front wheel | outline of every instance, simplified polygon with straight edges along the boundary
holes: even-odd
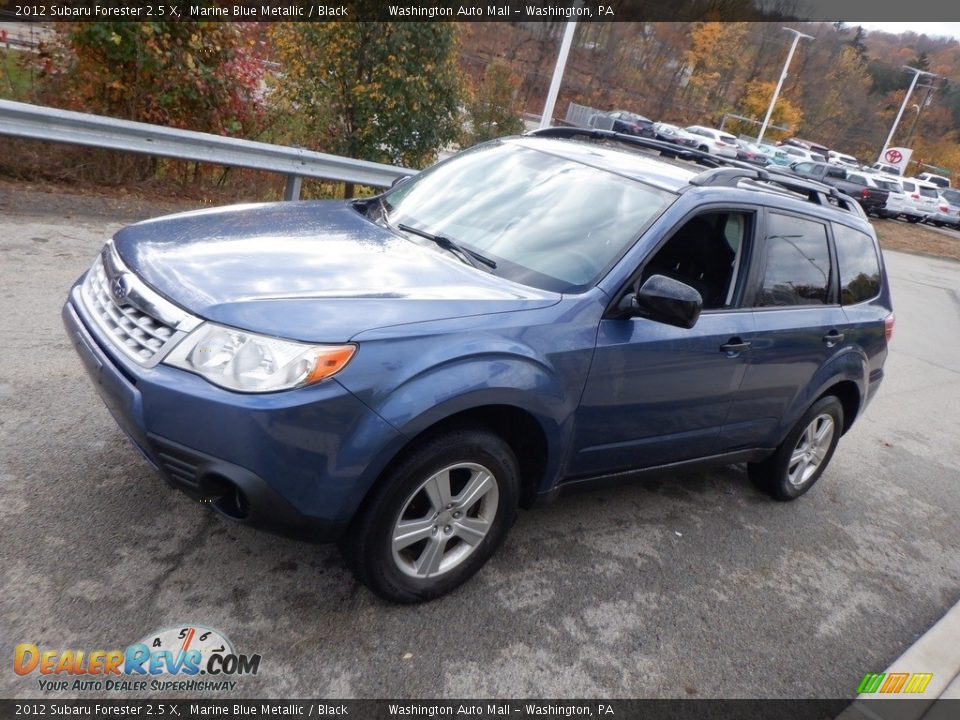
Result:
[[[407,603],[429,600],[451,591],[474,575],[503,541],[516,516],[519,493],[519,473],[517,459],[506,441],[486,429],[464,429],[438,436],[420,446],[388,472],[384,480],[350,530],[343,548],[345,556],[358,579],[388,601]]]
[[[777,500],[786,501],[796,499],[808,491],[817,481],[831,460],[843,427],[843,408],[838,398],[829,394],[813,404],[794,427],[772,456],[761,462],[748,464],[748,475],[756,486]]]

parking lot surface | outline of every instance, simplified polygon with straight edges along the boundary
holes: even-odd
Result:
[[[235,697],[852,697],[864,673],[882,670],[960,598],[960,263],[892,252],[885,253],[898,317],[884,384],[870,408],[846,437],[819,485],[795,503],[775,503],[753,489],[741,467],[655,479],[565,498],[551,507],[521,514],[504,547],[474,580],[447,597],[422,606],[388,606],[353,580],[334,547],[300,544],[229,523],[169,488],[129,444],[97,397],[60,325],[59,311],[71,282],[88,267],[107,234],[118,227],[116,217],[51,214],[9,206],[0,213],[0,339],[0,697],[39,697],[36,675],[20,678],[11,671],[14,645],[30,641],[44,649],[122,649],[156,630],[195,622],[222,630],[241,652],[263,655],[259,675],[240,678]]]

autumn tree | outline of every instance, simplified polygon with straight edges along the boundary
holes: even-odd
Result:
[[[765,133],[765,140],[781,139],[797,132],[803,116],[801,110],[786,97],[780,96],[775,106]],[[750,118],[761,120],[765,117],[776,86],[774,82],[755,80],[747,85],[745,94],[738,107],[738,114]],[[756,137],[761,126],[739,121],[730,124],[729,128],[732,132]],[[779,129],[787,128],[786,132]]]
[[[57,24],[56,40],[28,58],[38,72],[36,99],[45,104],[126,119],[223,134],[250,136],[257,131],[263,108],[258,97],[263,71],[255,52],[256,46],[247,23],[205,23],[185,20],[177,22],[110,22]]]
[[[272,96],[279,111],[292,117],[299,143],[322,151],[363,159],[421,168],[434,160],[439,149],[458,138],[460,133],[461,77],[457,62],[455,27],[450,23],[432,22],[389,23],[331,22],[278,24],[271,29],[271,40],[282,75]]]
[[[465,136],[466,144],[474,144],[495,138],[523,132],[524,125],[516,97],[520,86],[520,79],[505,61],[496,60],[488,65],[485,70],[482,82],[471,90],[467,107],[470,130]]]

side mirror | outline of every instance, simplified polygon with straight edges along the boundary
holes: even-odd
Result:
[[[655,321],[687,329],[692,328],[696,323],[702,310],[703,302],[701,295],[696,289],[680,281],[661,275],[652,275],[643,284],[637,293],[628,295],[620,302],[619,309],[623,317],[637,316],[646,317]]]
[[[390,189],[394,189],[393,188],[409,179],[412,176],[406,175],[396,178],[391,182]]]

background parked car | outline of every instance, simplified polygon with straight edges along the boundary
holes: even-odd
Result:
[[[829,154],[830,150],[825,146],[805,139],[792,137],[784,140],[779,144],[786,146],[791,146],[800,148],[823,157],[825,162]]]
[[[653,124],[652,128],[655,138],[663,141],[677,144],[682,146],[695,148],[700,144],[700,140],[697,136],[687,132],[678,126],[667,123],[658,122]]]
[[[827,161],[831,163],[857,169],[861,168],[861,164],[856,157],[838,152],[830,149],[827,154]]]
[[[607,123],[598,122],[600,118],[606,118],[613,122],[609,129],[616,132],[645,137],[653,137],[653,121],[646,117],[632,112],[619,110],[596,115],[590,119],[590,126],[603,128],[607,127]]]
[[[770,158],[758,144],[742,141],[738,141],[738,148],[737,159],[760,166],[767,166],[772,162]]]
[[[868,168],[881,173],[896,176],[902,176],[899,166],[879,162],[875,162]]]
[[[787,145],[782,145],[778,147],[791,158],[791,162],[808,161],[826,163],[826,157],[822,155],[797,146]]]
[[[763,143],[753,144],[769,158],[771,164],[779,166],[788,166],[795,161],[784,149]]]
[[[738,146],[736,137],[718,129],[695,125],[684,128],[687,132],[697,136],[701,140],[698,147],[701,151],[724,157],[733,158],[737,157]]]
[[[904,214],[908,221],[915,223],[920,222],[937,212],[939,196],[937,192],[937,186],[914,178],[902,178],[901,182],[907,203],[907,210]]]
[[[945,188],[939,189],[939,200],[937,210],[932,216],[928,217],[928,221],[939,227],[946,225],[956,228],[960,228],[960,190]]]
[[[917,175],[917,179],[932,183],[941,188],[951,188],[951,182],[949,178],[945,176],[925,172]]]
[[[908,206],[904,191],[898,179],[892,176],[885,176],[873,173],[863,172],[868,181],[872,181],[879,187],[888,191],[888,195],[886,203],[878,212],[881,217],[895,219],[908,212]]]
[[[790,171],[794,174],[812,179],[833,186],[854,198],[867,214],[873,213],[880,214],[886,204],[888,192],[869,181],[867,173],[852,173],[843,167],[823,162],[801,162],[790,165]]]

